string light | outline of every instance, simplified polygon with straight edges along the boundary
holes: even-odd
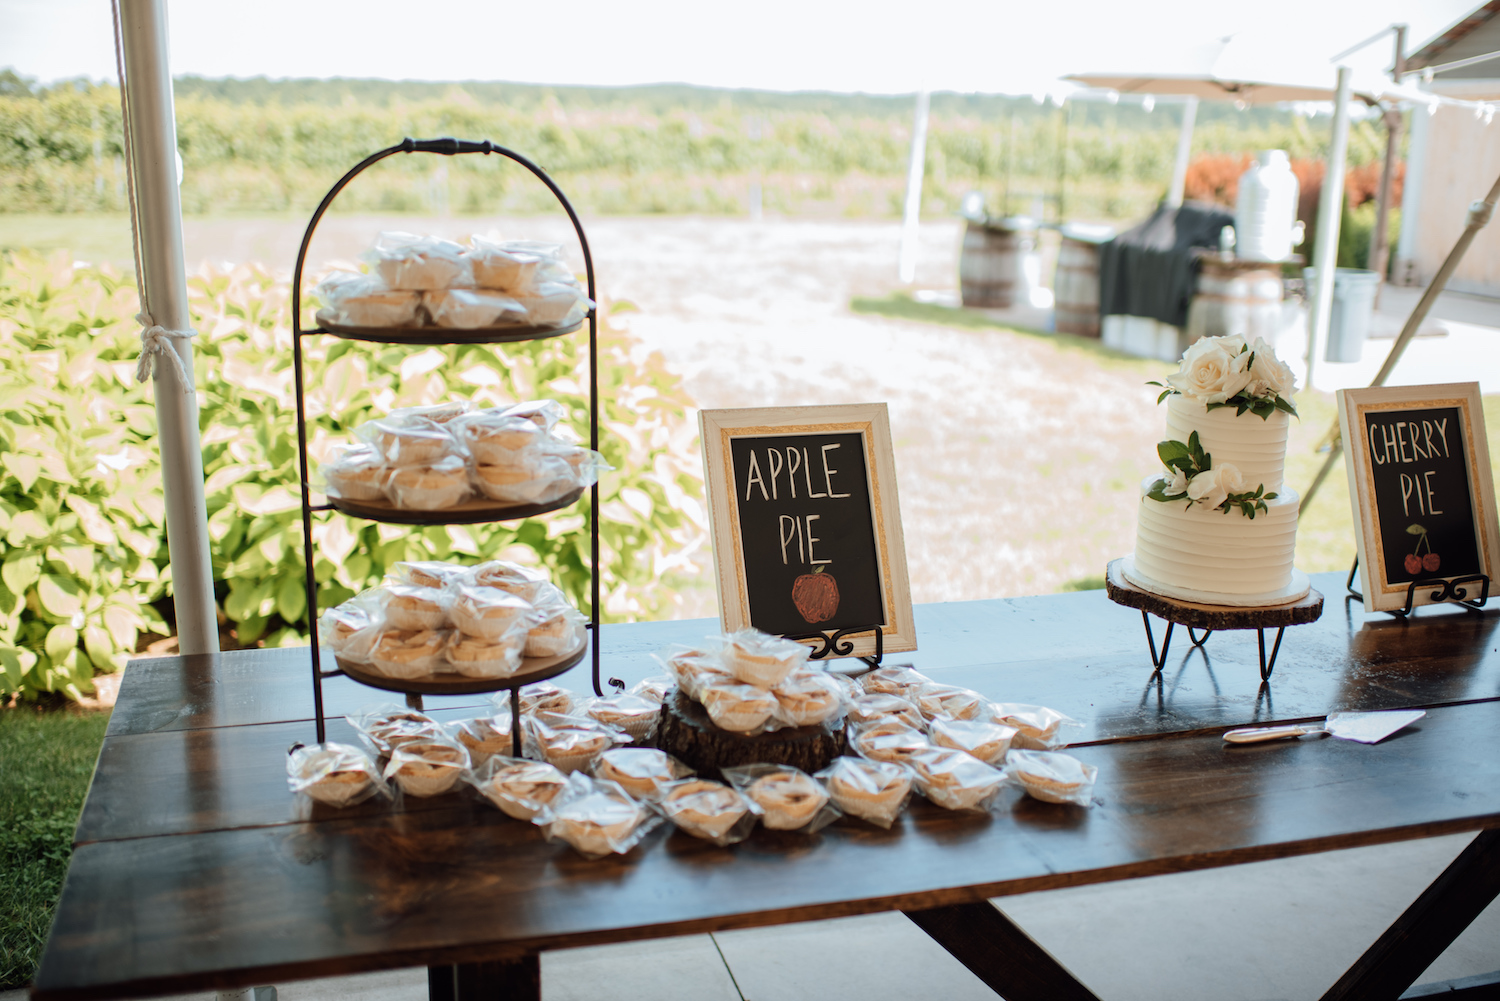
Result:
[[[1153,112],[1155,105],[1155,100],[1154,96],[1148,94],[1143,98],[1142,105],[1143,109],[1148,113]]]

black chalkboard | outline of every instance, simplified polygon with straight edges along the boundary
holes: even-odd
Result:
[[[1385,580],[1391,584],[1405,583],[1420,577],[1452,577],[1482,572],[1483,557],[1476,531],[1476,519],[1469,467],[1469,452],[1464,439],[1464,414],[1458,406],[1403,410],[1372,410],[1363,412],[1365,439]]]
[[[732,489],[744,562],[743,569],[751,625],[766,632],[789,636],[859,626],[886,625],[877,534],[871,503],[865,434],[833,432],[736,437],[731,440]]]

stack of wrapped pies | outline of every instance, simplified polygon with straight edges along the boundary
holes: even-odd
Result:
[[[389,329],[394,332],[434,327],[464,330],[526,327],[555,328],[577,324],[595,306],[561,258],[560,246],[529,241],[496,241],[474,236],[467,246],[436,237],[384,231],[364,257],[370,272],[334,271],[313,290],[322,307],[316,315],[319,322],[335,327]]]
[[[507,505],[548,504],[593,484],[608,467],[599,453],[572,443],[559,433],[558,423],[567,413],[561,405],[551,400],[480,409],[462,402],[399,409],[355,429],[358,444],[337,446],[318,471],[331,497],[360,502],[384,501],[402,510],[440,511],[454,507],[478,495]]]
[[[438,673],[481,679],[506,679],[522,668],[524,658],[559,657],[580,649],[585,641],[587,620],[540,571],[501,561],[494,561],[467,568],[440,562],[399,562],[385,583],[323,613],[318,624],[320,645],[332,650],[340,660],[390,678],[410,680]]]
[[[836,726],[843,718],[847,701],[843,687],[821,667],[808,664],[808,646],[749,628],[691,647],[673,647],[658,656],[685,696],[701,704],[715,725],[726,731],[751,735],[783,728],[820,725]]]

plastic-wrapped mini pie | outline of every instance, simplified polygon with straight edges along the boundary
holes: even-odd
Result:
[[[867,673],[860,680],[865,691],[871,693],[891,694],[910,699],[914,696],[915,690],[923,685],[932,683],[932,679],[907,665],[889,665]]]
[[[378,277],[348,271],[334,271],[313,290],[313,294],[326,307],[318,312],[318,321],[339,326],[405,328],[417,326],[419,322],[420,295],[413,291],[388,289]]]
[[[450,734],[469,753],[472,765],[478,766],[496,755],[508,756],[514,751],[509,711],[490,716],[458,721],[447,728]]]
[[[886,829],[890,828],[910,797],[912,783],[910,771],[900,765],[841,755],[815,776],[824,783],[833,803],[843,812],[861,818]]]
[[[677,646],[669,649],[660,659],[683,693],[695,701],[700,701],[704,686],[711,683],[732,683],[735,679],[723,661],[720,650],[713,643],[698,647]]]
[[[751,764],[722,770],[726,779],[760,808],[763,825],[770,830],[801,830],[811,833],[837,818],[837,810],[827,809],[830,795],[819,783],[802,771],[791,766],[767,764]]]
[[[468,572],[469,568],[454,564],[440,561],[401,561],[392,565],[391,572],[396,579],[403,583],[431,589],[442,589],[461,578]]]
[[[740,681],[762,688],[768,689],[778,684],[806,662],[811,650],[802,644],[753,629],[742,629],[729,636],[722,652],[723,662]]]
[[[871,760],[904,765],[913,755],[932,748],[931,743],[923,732],[910,727],[897,718],[887,718],[855,729],[850,736],[850,745],[860,755]]]
[[[426,630],[406,631],[386,629],[370,650],[370,664],[380,673],[387,677],[410,680],[442,670],[446,664],[444,655],[449,639],[449,630]]]
[[[745,839],[753,826],[759,809],[753,802],[730,786],[707,779],[686,779],[666,786],[660,805],[661,810],[677,827],[694,836],[711,842],[722,847]]]
[[[934,745],[967,752],[984,763],[998,767],[1004,759],[1017,732],[1014,728],[982,720],[950,720],[936,717],[929,726],[929,735]]]
[[[595,304],[578,289],[560,282],[542,282],[537,285],[532,293],[518,293],[515,298],[526,311],[529,323],[536,326],[565,326],[580,321]]]
[[[423,417],[395,417],[389,416],[365,423],[355,429],[356,437],[375,448],[382,458],[391,464],[401,466],[430,465],[451,456],[464,457],[463,446],[445,424]]]
[[[629,742],[629,737],[618,729],[599,722],[586,716],[570,716],[546,712],[538,712],[525,719],[528,754],[537,754],[565,773],[589,769],[603,752],[617,745]]]
[[[629,693],[590,700],[585,707],[585,713],[591,718],[623,730],[635,741],[644,740],[651,734],[661,713],[661,704]]]
[[[1071,756],[1057,752],[1029,750],[1014,750],[1007,756],[1005,775],[1020,785],[1032,797],[1051,803],[1072,803],[1089,807],[1098,769]]]
[[[521,709],[524,714],[547,712],[566,714],[572,710],[575,701],[572,693],[550,682],[538,682],[521,688],[519,694]]]
[[[567,473],[565,465],[551,461],[548,457],[538,454],[532,462],[514,467],[480,463],[474,467],[477,487],[488,498],[510,504],[536,504],[547,503],[570,492],[571,485],[559,490],[555,486]]]
[[[526,466],[533,456],[533,448],[548,434],[543,428],[526,416],[509,414],[504,411],[489,409],[469,414],[455,424],[455,431],[478,463],[513,468]]]
[[[529,602],[534,601],[543,586],[549,583],[545,571],[510,562],[495,560],[475,565],[464,572],[461,582],[470,586],[496,589],[522,598]]]
[[[567,776],[548,763],[516,758],[497,753],[476,766],[471,773],[470,783],[497,807],[509,816],[530,822],[559,795],[567,784]]]
[[[504,410],[504,416],[516,416],[523,417],[531,421],[544,431],[550,431],[568,416],[567,410],[556,400],[534,400],[516,404]]]
[[[534,612],[525,642],[525,656],[530,657],[558,657],[579,649],[586,639],[588,619],[569,604],[560,589],[549,583],[539,587],[533,600]]]
[[[429,465],[403,466],[392,469],[385,483],[385,495],[395,507],[407,510],[441,510],[453,507],[469,498],[471,491],[467,467],[463,459],[457,456],[449,456]]]
[[[440,425],[446,425],[464,415],[473,412],[474,406],[470,401],[457,400],[441,403],[398,408],[389,412],[385,419],[402,424],[419,423],[427,421]]]
[[[385,590],[376,588],[363,592],[333,608],[323,612],[318,621],[318,639],[320,645],[330,650],[341,659],[357,664],[368,664],[371,648],[384,627],[384,612]]]
[[[347,718],[349,723],[382,755],[388,754],[392,748],[402,743],[439,735],[442,729],[431,717],[392,702],[372,707],[368,707]]]
[[[565,787],[533,821],[542,825],[549,840],[562,840],[587,858],[598,858],[612,853],[623,854],[633,847],[661,821],[649,808],[633,799],[618,786],[608,781],[600,781],[580,772],[568,777]]]
[[[1010,703],[997,703],[990,707],[990,718],[995,722],[1016,728],[1019,732],[1012,743],[1015,748],[1049,750],[1066,745],[1066,741],[1060,730],[1064,728],[1081,728],[1082,724],[1055,710],[1040,706]]]
[[[891,716],[901,719],[914,729],[924,728],[927,722],[917,707],[909,701],[897,695],[876,692],[857,695],[849,703],[847,717],[851,724],[864,725]]]
[[[527,309],[513,297],[495,291],[478,289],[448,289],[422,292],[423,305],[435,326],[456,329],[479,329],[524,325],[527,321]]]
[[[981,694],[965,688],[935,683],[929,683],[918,688],[914,694],[914,702],[927,720],[942,718],[960,720],[979,719],[984,713],[987,704]]]
[[[629,688],[629,694],[636,695],[653,701],[660,705],[664,703],[668,695],[677,684],[671,676],[661,675],[644,679]]]
[[[372,250],[363,255],[372,265],[387,287],[393,289],[430,290],[473,286],[472,271],[462,246],[439,238],[399,232],[381,232]]]
[[[459,584],[452,590],[449,610],[454,626],[464,634],[497,642],[518,632],[522,638],[518,641],[524,646],[524,635],[535,615],[532,605],[523,598],[497,589]]]
[[[987,810],[1006,777],[999,771],[983,763],[964,751],[933,747],[910,756],[905,763],[912,769],[917,790],[938,806],[952,810]]]
[[[522,649],[525,635],[518,628],[513,633],[496,639],[472,636],[454,631],[445,652],[446,662],[458,673],[467,677],[486,679],[506,678],[515,674],[522,665]]]
[[[789,726],[796,727],[816,725],[837,718],[844,709],[841,687],[823,670],[798,669],[773,688],[772,693],[777,700],[776,716]]]
[[[634,747],[620,747],[603,752],[593,767],[593,775],[597,778],[618,783],[625,791],[638,800],[653,801],[659,799],[663,788],[668,784],[690,776],[692,772],[685,764],[663,751],[652,748]]]
[[[529,288],[533,283],[538,266],[545,257],[558,255],[561,247],[526,243],[501,243],[475,236],[471,240],[471,247],[465,251],[471,265],[474,280],[477,287],[513,292]]]
[[[433,796],[449,791],[470,764],[468,754],[461,745],[448,739],[428,739],[401,744],[393,750],[385,771],[385,777],[394,779],[406,794],[422,797]]]
[[[389,470],[385,462],[374,446],[366,445],[338,446],[332,458],[320,466],[319,473],[327,484],[329,496],[356,501],[380,500],[384,498],[383,484]]]
[[[360,803],[375,795],[390,796],[390,791],[375,761],[368,753],[354,746],[329,742],[321,745],[296,747],[289,756],[287,766],[289,785],[293,792],[304,793],[312,799],[330,806],[342,808]]]
[[[776,699],[769,692],[752,685],[733,682],[712,682],[701,686],[700,701],[715,725],[725,730],[741,733],[760,732],[770,720],[777,705]]]
[[[402,630],[429,630],[445,628],[449,623],[449,609],[452,603],[451,595],[441,590],[410,584],[394,584],[386,587],[385,614],[386,621],[392,628]]]

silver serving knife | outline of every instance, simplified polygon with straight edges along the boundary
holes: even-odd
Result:
[[[1307,735],[1328,735],[1369,744],[1375,744],[1426,715],[1424,710],[1405,710],[1403,711],[1347,712],[1329,714],[1322,728],[1305,725],[1287,725],[1257,728],[1244,728],[1227,731],[1223,735],[1224,742],[1240,744],[1301,737]]]

